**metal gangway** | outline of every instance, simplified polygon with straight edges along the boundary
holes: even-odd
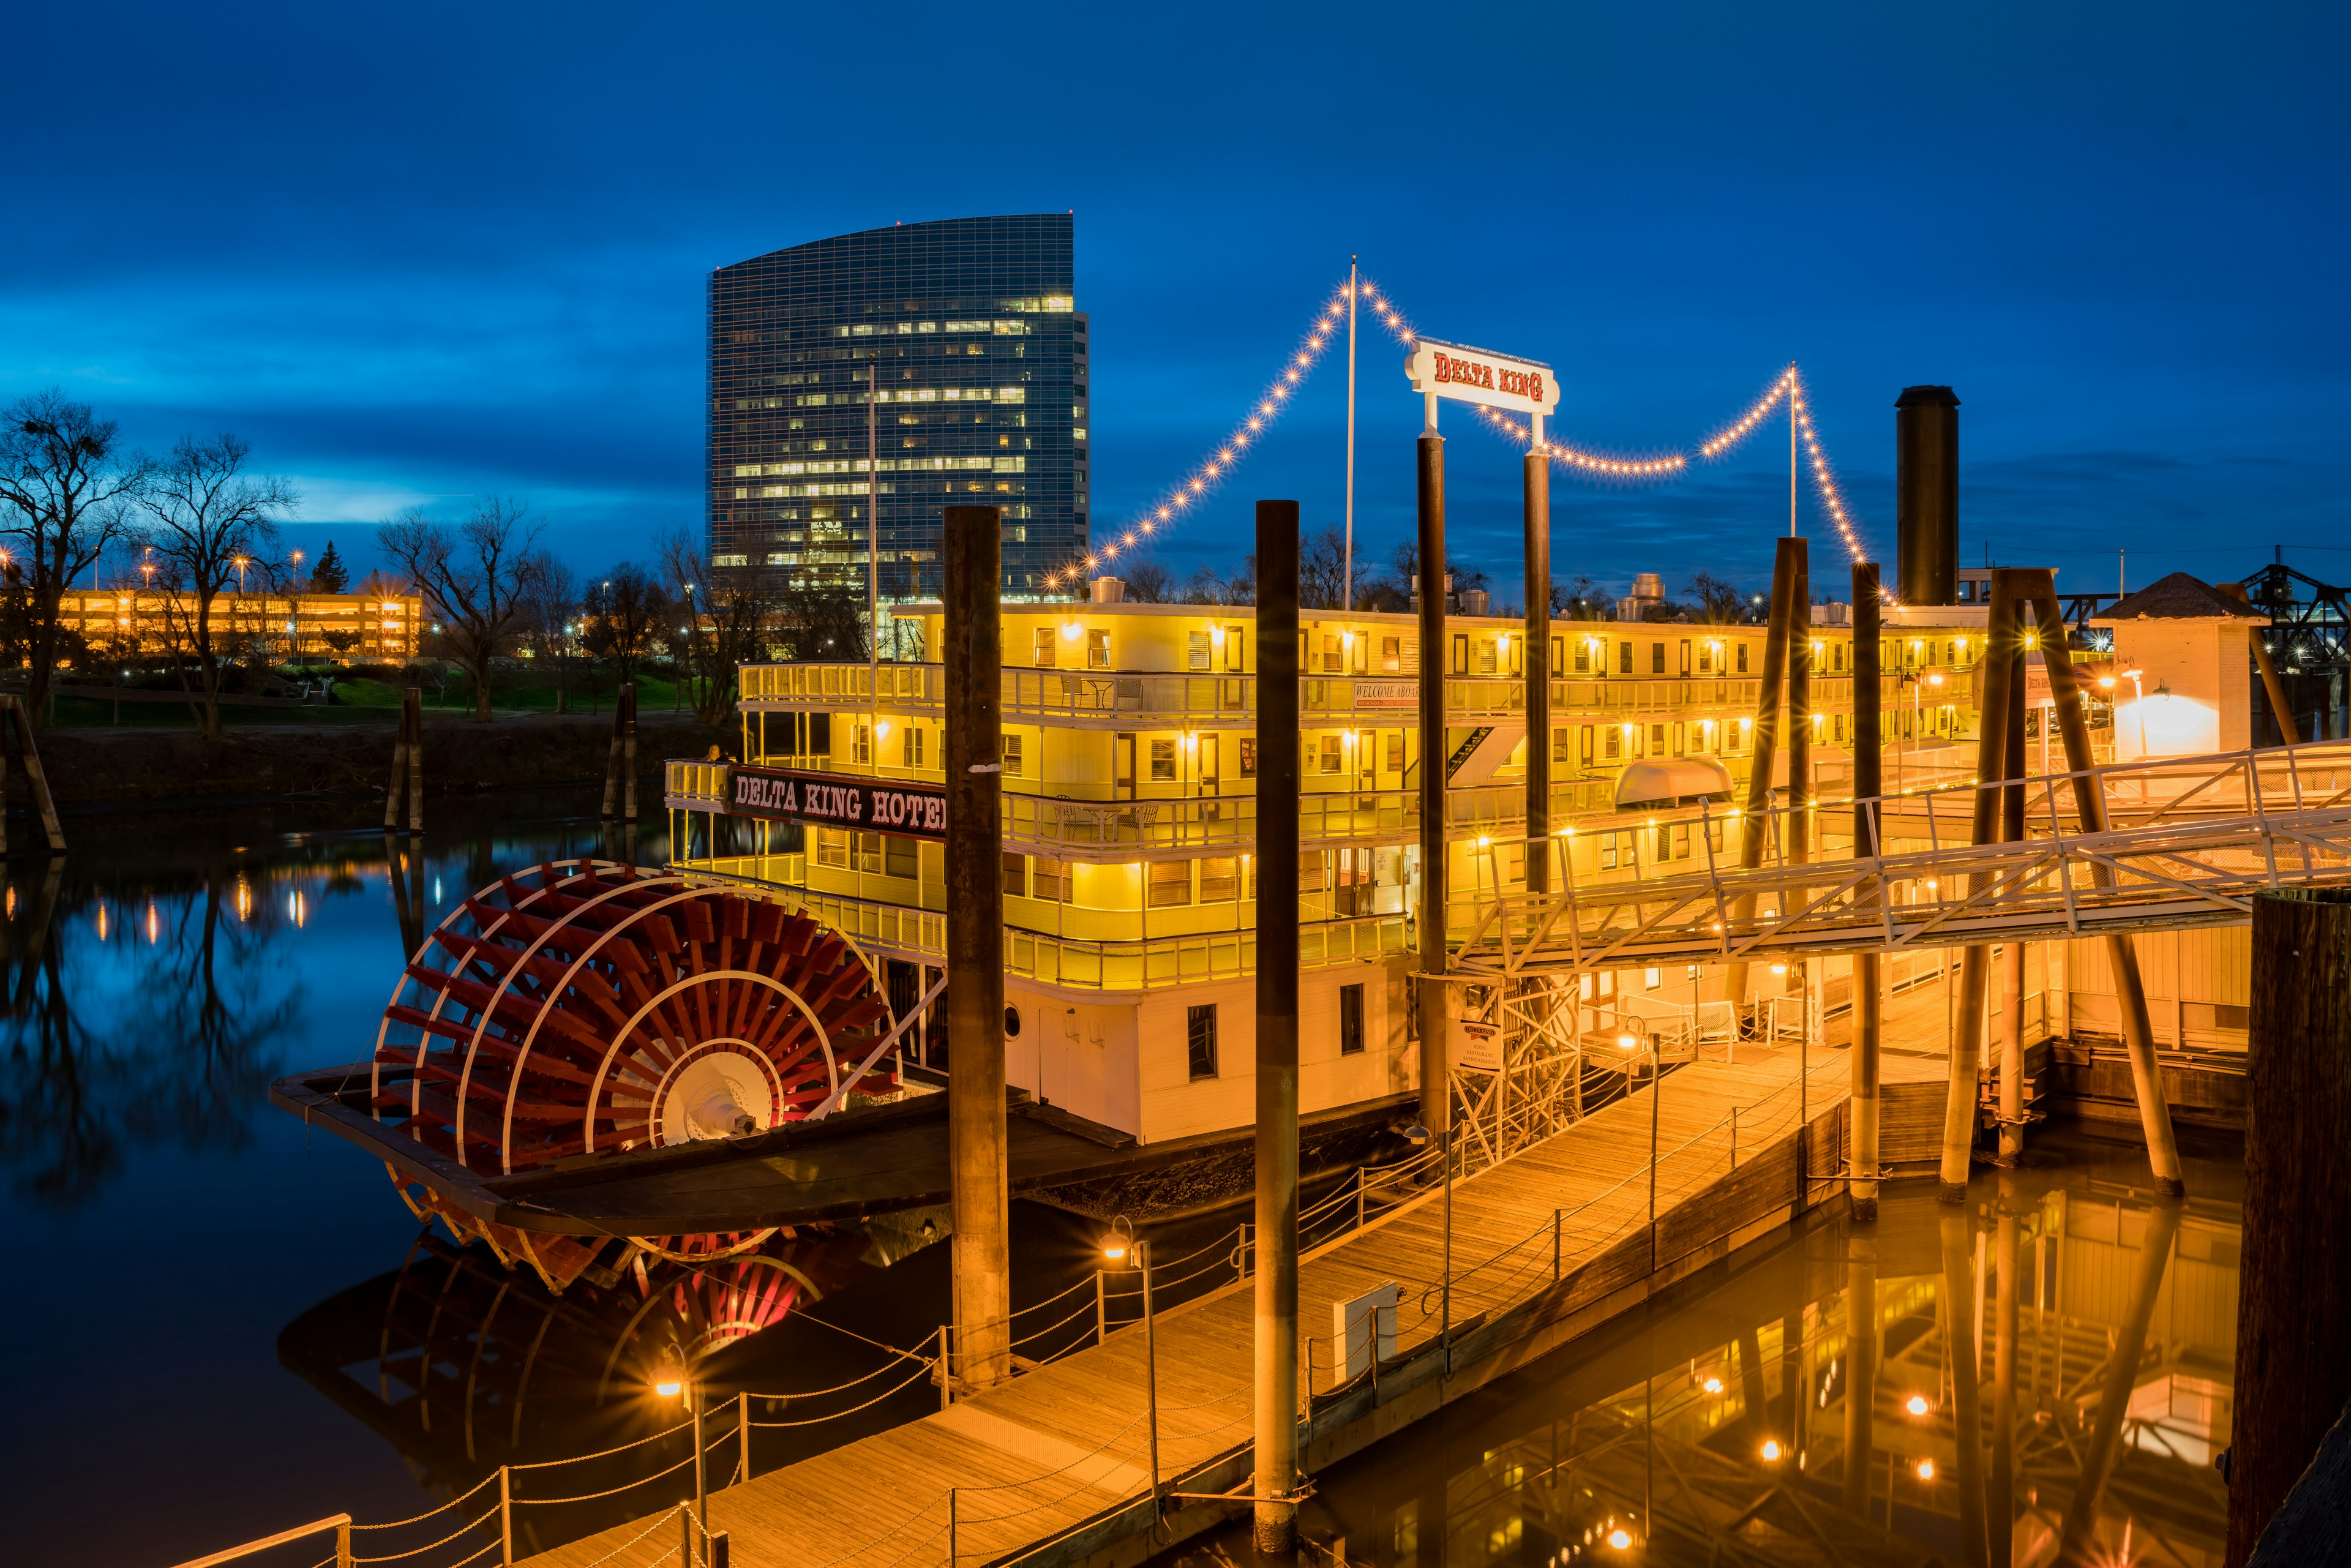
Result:
[[[1852,801],[1727,814],[1743,831],[1765,833],[1771,862],[1750,870],[1722,864],[1709,831],[1707,867],[1694,873],[1577,885],[1571,855],[1553,856],[1555,891],[1456,901],[1450,910],[1452,977],[1469,979],[1872,951],[1889,953],[2249,922],[2252,896],[2262,889],[2351,883],[2351,742],[2335,741],[2119,764],[2003,783],[1972,781],[1865,800],[1884,854],[1852,857]],[[1970,830],[1980,791],[2024,790],[2026,838],[1977,845]],[[2081,832],[2077,789],[2095,797],[2104,831]]]

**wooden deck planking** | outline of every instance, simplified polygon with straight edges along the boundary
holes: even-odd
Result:
[[[956,1539],[962,1561],[989,1561],[1029,1548],[1137,1494],[1109,1484],[1122,1467],[1147,1467],[1143,1327],[1127,1324],[1098,1344],[963,1401],[975,1416],[931,1416],[713,1493],[712,1526],[730,1531],[740,1559],[787,1568],[936,1568],[946,1561],[947,1489],[957,1488]],[[1551,1225],[1558,1211],[1560,1261],[1571,1305],[1593,1301],[1648,1274],[1650,1089],[1644,1088],[1508,1162],[1458,1183],[1453,1190],[1453,1324],[1514,1305],[1552,1283]],[[1667,1262],[1786,1206],[1794,1186],[1797,1051],[1749,1046],[1740,1062],[1698,1061],[1666,1076],[1658,1124],[1656,1258]],[[1243,1281],[1157,1316],[1155,1350],[1163,1482],[1248,1443],[1251,1436],[1253,1281]],[[1433,1188],[1306,1254],[1301,1264],[1301,1385],[1318,1393],[1332,1385],[1332,1308],[1386,1281],[1404,1287],[1395,1345],[1403,1355],[1442,1335],[1443,1194]],[[658,1530],[632,1549],[607,1557],[643,1526],[641,1521],[531,1558],[534,1568],[634,1568],[675,1550],[674,1534]],[[1813,1171],[1834,1170],[1842,1140],[1845,1053],[1830,1050],[1813,1071],[1805,1108],[1814,1132]],[[1886,1056],[1885,1082],[1914,1086],[1903,1099],[1940,1104],[1941,1059]],[[1742,1106],[1738,1166],[1732,1172],[1727,1117]],[[1513,1258],[1482,1270],[1474,1267],[1515,1244]]]

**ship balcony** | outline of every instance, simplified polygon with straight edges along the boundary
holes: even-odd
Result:
[[[1219,848],[1248,849],[1257,839],[1256,800],[1249,794],[1088,800],[1023,792],[1022,784],[1008,781],[1002,798],[1003,839],[1008,847],[1080,858],[1135,858]],[[1301,841],[1311,844],[1416,842],[1421,819],[1418,788],[1317,789],[1311,778],[1300,803]],[[1525,820],[1525,783],[1506,776],[1500,781],[1450,789],[1447,796],[1447,837],[1519,836]],[[728,815],[728,764],[674,760],[665,763],[664,805],[669,810]],[[1614,816],[1614,772],[1554,782],[1549,798],[1555,825]],[[766,758],[763,765],[862,778],[876,770],[828,757],[784,757]],[[938,786],[939,771],[883,767],[882,779]],[[1055,782],[1052,789],[1076,791],[1087,787]]]
[[[1008,667],[1001,672],[1001,714],[1006,722],[1110,727],[1157,719],[1191,726],[1249,727],[1256,722],[1258,677],[1250,674],[1081,671]],[[768,712],[843,712],[872,706],[904,715],[934,716],[942,712],[945,668],[935,664],[810,664],[741,666],[739,708],[746,716]],[[1761,686],[1753,678],[1695,676],[1679,677],[1555,678],[1550,682],[1553,722],[1712,714],[1728,717],[1752,716]],[[1418,712],[1418,674],[1308,673],[1300,676],[1301,716],[1310,725],[1319,719],[1371,724],[1399,722]],[[1447,721],[1456,724],[1524,714],[1526,683],[1517,676],[1448,674],[1444,681]],[[1815,712],[1850,709],[1854,688],[1851,675],[1815,675],[1811,687]],[[1882,676],[1882,700],[1889,712],[1901,697],[1896,676]]]
[[[1228,927],[1123,938],[1063,935],[1008,923],[1002,934],[1007,976],[1075,991],[1130,995],[1206,981],[1244,978],[1255,972],[1254,901],[1226,904]],[[677,870],[767,891],[856,941],[871,956],[942,967],[946,958],[945,913],[891,901],[809,888],[807,857],[801,853],[711,857],[674,862]],[[1301,896],[1301,963],[1306,968],[1378,960],[1407,952],[1407,923],[1399,889],[1364,887]],[[1395,906],[1346,915],[1351,894],[1384,894],[1377,902]],[[1098,925],[1114,917],[1135,918],[1137,913],[1071,910],[1068,917]],[[1153,912],[1152,918],[1173,920],[1178,912]],[[1008,899],[1008,911],[1032,901]]]

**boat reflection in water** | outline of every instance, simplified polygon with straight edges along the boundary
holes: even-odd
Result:
[[[2241,1155],[2193,1162],[2187,1202],[2155,1196],[2138,1150],[2056,1132],[2033,1151],[2056,1164],[1978,1177],[1966,1209],[1938,1205],[1927,1183],[1888,1186],[1876,1226],[1823,1219],[1765,1253],[1693,1281],[1580,1344],[1463,1399],[1441,1416],[1322,1472],[1301,1526],[1344,1537],[1349,1559],[1380,1564],[1521,1564],[1532,1568],[1593,1563],[2217,1564],[2221,1559],[2227,1492],[2212,1459],[2229,1442],[2239,1264]],[[1245,1530],[1185,1555],[1221,1559],[1248,1553]]]
[[[740,1416],[766,1423],[801,1414],[803,1394],[873,1371],[867,1393],[909,1384],[876,1406],[803,1429],[823,1447],[918,1415],[938,1397],[916,1361],[896,1376],[882,1341],[935,1315],[929,1267],[914,1264],[878,1289],[883,1270],[932,1239],[917,1214],[899,1220],[781,1233],[748,1255],[692,1266],[645,1258],[554,1295],[529,1271],[507,1269],[482,1245],[459,1246],[428,1228],[395,1270],[329,1297],[292,1322],[279,1336],[279,1360],[393,1445],[431,1497],[445,1501],[513,1466],[517,1546],[541,1550],[692,1495],[690,1436],[677,1428],[685,1407],[655,1393],[656,1374],[674,1345],[705,1390],[706,1459],[712,1485],[726,1484],[743,1456]],[[763,1471],[795,1456],[802,1428],[755,1429],[757,1468]],[[809,1398],[806,1413],[831,1417],[850,1400]],[[820,1308],[830,1300],[864,1332],[845,1333]],[[584,1463],[577,1457],[633,1444]]]

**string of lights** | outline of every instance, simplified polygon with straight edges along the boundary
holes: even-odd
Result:
[[[1288,360],[1224,441],[1107,545],[1049,574],[1043,580],[1048,591],[1059,591],[1133,552],[1202,505],[1270,429],[1343,332],[1350,288],[1343,282],[1327,298]],[[1865,559],[1853,513],[1813,423],[1805,387],[1792,362],[1742,413],[1689,452],[1667,452],[1637,456],[1608,454],[1547,438],[1540,450],[1555,464],[1593,480],[1627,482],[1670,480],[1686,475],[1693,460],[1717,460],[1745,442],[1768,419],[1788,403],[1818,497],[1854,561]],[[1369,279],[1357,278],[1360,311],[1408,350],[1419,337],[1399,308]],[[1531,450],[1531,428],[1494,409],[1472,405],[1489,428]]]

